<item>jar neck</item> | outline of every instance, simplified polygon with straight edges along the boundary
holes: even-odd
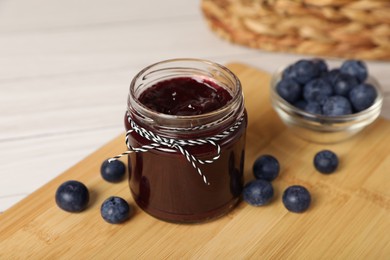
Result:
[[[174,59],[160,62],[147,67],[138,73],[132,81],[130,87],[127,110],[128,114],[135,123],[144,128],[163,136],[179,138],[188,138],[196,136],[207,136],[212,135],[233,125],[244,113],[244,103],[241,84],[238,78],[227,68],[216,63],[204,60],[196,59]],[[199,80],[204,80],[211,81],[220,87],[224,88],[232,97],[225,105],[213,111],[197,115],[184,116],[165,114],[154,111],[146,106],[140,101],[139,97],[145,90],[159,82],[176,78],[182,78],[185,77],[193,78]]]

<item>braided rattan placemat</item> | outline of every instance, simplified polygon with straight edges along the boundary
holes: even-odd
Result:
[[[212,30],[222,37],[235,43],[251,47],[272,51],[292,52],[296,53],[347,58],[382,60],[390,60],[390,0],[267,0],[202,0],[202,11]]]

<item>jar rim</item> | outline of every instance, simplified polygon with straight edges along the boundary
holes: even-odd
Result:
[[[175,129],[187,129],[189,125],[184,122],[191,121],[191,127],[194,122],[204,122],[201,124],[208,124],[214,122],[216,118],[223,116],[228,117],[238,112],[234,111],[241,106],[243,111],[243,100],[242,87],[239,79],[233,72],[226,67],[215,62],[203,59],[189,58],[178,58],[160,61],[150,65],[138,72],[131,82],[130,86],[127,109],[129,113],[133,112],[144,119],[149,120],[152,125],[154,120],[149,119],[158,117],[160,121],[169,122],[176,122],[170,126],[175,126]],[[219,81],[210,73],[216,73],[228,80],[232,82],[229,83],[235,86],[234,92],[229,88],[228,90],[232,97],[232,99],[218,109],[208,112],[196,115],[172,115],[158,112],[146,106],[139,101],[136,86],[141,81],[156,75],[170,69],[175,69],[181,72],[187,72],[188,75],[199,78],[206,78],[225,88],[224,84],[221,85]],[[212,71],[197,69],[198,75],[194,73],[192,66],[196,65],[203,66],[214,69]],[[177,78],[175,76],[171,76],[166,78],[167,79]],[[182,77],[179,73],[177,77]],[[205,73],[203,76],[200,72]],[[147,86],[153,85],[152,83]]]

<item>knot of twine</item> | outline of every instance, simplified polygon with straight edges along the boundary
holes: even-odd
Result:
[[[130,154],[136,152],[144,152],[164,146],[170,148],[180,151],[197,171],[202,178],[205,184],[210,185],[206,177],[196,163],[203,164],[209,164],[219,159],[221,152],[221,148],[217,141],[223,139],[235,131],[241,124],[245,116],[241,116],[233,126],[219,134],[214,135],[203,139],[193,139],[187,140],[168,138],[163,137],[145,129],[139,126],[130,118],[129,114],[127,114],[128,121],[131,127],[131,129],[126,132],[125,140],[128,151],[122,153],[109,159],[109,162],[116,160],[122,157]],[[210,144],[216,147],[216,155],[212,158],[208,160],[202,160],[197,158],[188,152],[184,147],[189,146],[203,145],[206,144]],[[136,132],[140,136],[152,142],[151,143],[140,147],[134,147],[130,145],[129,140],[129,135],[134,132]],[[199,128],[193,128],[194,130]]]

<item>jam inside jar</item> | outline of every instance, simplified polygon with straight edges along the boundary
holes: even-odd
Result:
[[[151,215],[159,219],[171,222],[184,223],[200,222],[210,220],[226,214],[238,204],[243,185],[243,173],[245,150],[245,136],[247,124],[247,118],[240,81],[230,70],[218,64],[206,60],[190,59],[175,59],[160,62],[152,65],[139,72],[131,82],[125,124],[128,134],[128,147],[137,151],[128,155],[129,179],[130,190],[138,206]]]

